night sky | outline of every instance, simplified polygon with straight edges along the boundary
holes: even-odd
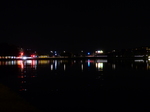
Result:
[[[141,1],[141,2],[134,0],[126,1],[118,0],[121,2],[112,1],[90,2],[80,2],[74,1],[67,2],[63,1],[59,2],[45,2],[44,0],[38,1],[38,0],[33,2],[32,0],[27,1],[25,0],[21,0],[17,2],[12,1],[10,2],[1,2],[1,8],[0,15],[1,19],[0,32],[1,42],[5,42],[15,44],[27,48],[46,51],[55,50],[70,50],[74,51],[83,50],[94,50],[101,49],[108,50],[117,49],[130,48],[150,45],[150,24],[149,7],[147,2]]]

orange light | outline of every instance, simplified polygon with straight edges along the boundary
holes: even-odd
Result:
[[[25,54],[22,52],[19,54],[22,56]]]

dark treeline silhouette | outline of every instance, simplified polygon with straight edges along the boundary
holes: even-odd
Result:
[[[5,43],[0,43],[0,56],[18,56],[19,54],[19,47],[16,45]]]
[[[109,58],[110,57],[118,57],[131,58],[136,56],[137,54],[137,56],[140,55],[146,58],[147,57],[150,55],[150,47],[148,46],[142,46],[144,47],[139,47],[131,49],[124,49],[110,52],[107,54]]]
[[[60,56],[69,57],[73,57],[73,53],[69,52],[62,52],[61,51]]]

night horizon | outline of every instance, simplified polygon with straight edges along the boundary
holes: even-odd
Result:
[[[0,4],[0,14],[1,18],[0,25],[0,103],[0,112],[6,112],[10,111],[19,112],[26,112],[30,111],[35,112],[43,112],[52,111],[58,112],[62,111],[69,112],[75,111],[79,112],[82,111],[93,112],[97,111],[106,112],[132,112],[139,111],[150,112],[149,104],[150,94],[150,14],[149,16],[150,9],[149,2],[136,0],[131,0],[109,1],[105,0],[96,2],[92,1],[81,2],[73,1],[56,1],[52,0],[48,1],[42,0],[30,1],[32,0],[7,1],[3,0]]]
[[[25,48],[38,49],[41,51],[56,50],[69,50],[73,51],[78,50],[91,50],[102,49],[106,50],[121,49],[132,48],[140,46],[149,46],[149,22],[148,9],[145,2],[132,1],[128,2],[112,2],[108,3],[104,2],[98,3],[90,3],[88,2],[84,3],[62,2],[27,2],[8,2],[3,4],[1,13],[2,17],[1,34],[1,42],[11,43],[17,45],[25,47]]]

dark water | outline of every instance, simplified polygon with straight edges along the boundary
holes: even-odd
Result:
[[[150,102],[150,65],[148,60],[114,60],[116,61],[99,59],[93,60],[87,60],[32,60],[21,61],[0,61],[0,83],[1,83],[7,86],[17,93],[32,105],[42,111],[74,111],[72,110],[79,111],[111,111],[138,111],[136,110],[145,111],[150,111],[149,100]]]

